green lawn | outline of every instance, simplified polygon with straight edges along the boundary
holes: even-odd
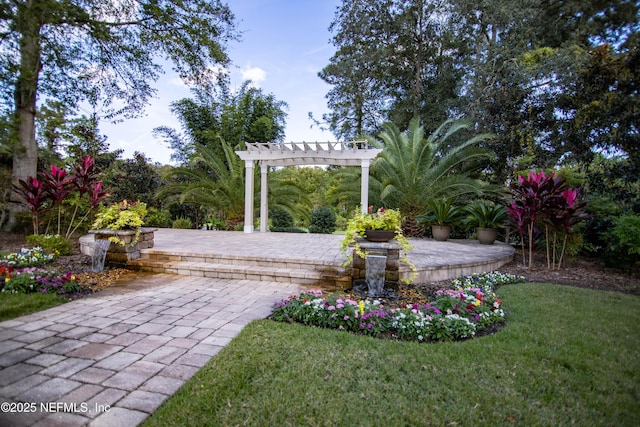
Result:
[[[3,321],[42,310],[59,305],[68,301],[63,298],[52,294],[42,294],[38,293],[28,294],[22,294],[0,293],[0,321]]]
[[[379,340],[341,332],[263,320],[252,323],[147,420],[146,426],[208,425],[309,426],[471,425],[546,426],[640,425],[640,298],[635,296],[546,284],[519,284],[502,287],[499,292],[507,312],[507,324],[497,334],[462,342],[427,344]]]

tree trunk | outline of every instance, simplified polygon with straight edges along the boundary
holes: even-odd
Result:
[[[38,79],[42,67],[41,60],[40,33],[42,25],[39,20],[38,14],[32,11],[34,1],[28,1],[17,21],[17,29],[22,35],[20,42],[20,66],[14,92],[15,107],[14,116],[14,129],[16,140],[13,151],[12,184],[17,185],[20,179],[25,180],[30,176],[36,176],[37,168],[37,145],[35,137],[35,122],[37,95]],[[11,217],[9,221],[9,228],[16,223],[15,213],[29,211],[14,191],[11,198]]]

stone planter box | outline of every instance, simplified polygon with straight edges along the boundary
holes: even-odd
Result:
[[[154,233],[158,228],[149,228],[143,227],[138,242],[132,246],[124,246],[120,244],[111,243],[106,256],[106,264],[126,265],[128,261],[140,258],[140,250],[154,247]],[[82,254],[91,255],[88,251],[92,250],[92,242],[96,240],[105,239],[116,236],[127,244],[131,243],[135,237],[136,230],[121,230],[102,229],[98,230],[89,230],[89,235],[83,236],[80,240]]]

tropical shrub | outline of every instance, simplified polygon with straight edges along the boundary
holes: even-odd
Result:
[[[512,223],[521,235],[524,255],[524,242],[528,240],[529,268],[533,267],[535,241],[534,236],[537,228],[543,228],[547,251],[547,260],[548,268],[560,268],[563,259],[570,230],[577,222],[582,220],[584,216],[581,211],[586,203],[578,201],[580,188],[570,188],[561,175],[557,175],[553,172],[547,175],[542,170],[538,173],[531,171],[526,177],[518,176],[517,182],[512,183],[510,187],[512,198],[512,203],[506,207]],[[562,238],[562,246],[558,247],[558,238],[561,234]]]
[[[616,219],[614,228],[613,228],[612,233],[617,239],[621,247],[629,254],[640,255],[640,215],[634,214],[625,214]]]
[[[172,228],[177,229],[189,229],[193,228],[193,226],[192,221],[188,218],[181,217],[173,221]]]
[[[70,240],[58,235],[40,235],[31,235],[26,237],[26,242],[33,247],[40,247],[50,254],[53,254],[57,256],[64,256],[72,254],[73,244]]]
[[[497,192],[497,189],[476,178],[479,173],[493,156],[492,152],[480,146],[492,136],[488,134],[477,135],[467,139],[461,137],[471,124],[463,121],[447,120],[427,138],[418,118],[413,118],[410,123],[407,130],[403,132],[393,123],[385,123],[379,141],[371,140],[372,144],[383,149],[371,168],[372,179],[380,183],[380,196],[382,203],[386,206],[399,209],[404,217],[403,228],[404,234],[410,237],[421,236],[424,230],[416,221],[417,216],[430,210],[426,203],[430,199],[439,199],[445,197],[450,200],[457,200],[466,195],[478,196]]]
[[[294,218],[289,212],[284,209],[279,207],[276,207],[269,210],[269,218],[271,222],[270,230],[275,232],[279,231],[283,231],[294,227]]]
[[[491,204],[484,202],[478,202],[465,206],[464,210],[467,214],[466,223],[472,227],[485,228],[497,228],[505,224],[507,220],[507,209],[502,205]]]
[[[224,221],[218,218],[214,217],[209,217],[206,221],[205,225],[208,230],[223,230],[227,227]]]
[[[326,234],[330,234],[334,232],[336,228],[336,214],[330,208],[326,207],[323,207],[316,209],[311,212],[311,219],[310,223],[309,232],[314,233]]]
[[[81,226],[91,213],[107,195],[102,186],[102,181],[97,180],[97,174],[95,170],[95,160],[88,155],[83,158],[79,158],[77,163],[73,167],[71,172],[67,172],[64,168],[52,165],[46,170],[39,173],[37,177],[29,177],[25,180],[19,180],[19,184],[13,188],[31,209],[33,234],[39,234],[42,217],[48,209],[57,206],[56,219],[58,236],[62,234],[62,219],[67,216],[63,211],[68,211],[69,222],[64,237],[69,238]],[[84,210],[84,215],[76,221],[77,216]]]
[[[604,260],[607,266],[619,268],[630,271],[636,270],[640,263],[640,215],[628,213],[620,216],[614,219],[612,228],[606,233],[608,244],[607,248],[604,254]]]
[[[417,219],[418,224],[427,223],[434,225],[445,226],[452,226],[458,223],[462,220],[462,214],[463,212],[461,207],[453,205],[450,200],[443,198],[439,199],[427,199],[428,213],[424,213],[418,216]]]
[[[168,228],[171,224],[171,214],[169,210],[150,207],[145,221],[145,225],[149,227]]]
[[[131,202],[124,200],[122,202],[101,207],[96,216],[93,226],[94,229],[127,230],[136,230],[135,238],[127,245],[133,246],[138,242],[144,220],[147,214],[146,204],[141,202]],[[125,245],[124,241],[115,236],[109,238],[109,240],[117,244]]]

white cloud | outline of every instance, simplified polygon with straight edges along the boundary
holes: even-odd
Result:
[[[177,77],[172,78],[168,81],[169,85],[176,86],[182,88],[188,88],[188,87],[185,83],[180,77],[176,76]]]
[[[251,80],[254,86],[259,87],[261,82],[263,82],[266,78],[267,73],[262,69],[258,67],[252,67],[248,65],[241,69],[241,75],[243,81],[247,80]]]

